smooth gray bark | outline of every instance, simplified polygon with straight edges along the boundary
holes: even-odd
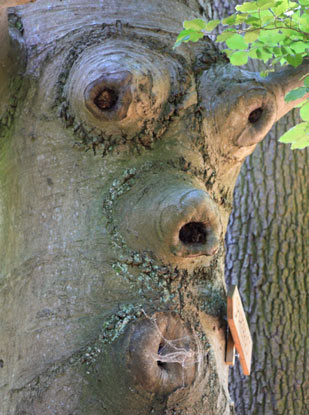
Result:
[[[172,46],[183,21],[211,10],[212,4],[180,1],[149,1],[38,0],[33,4],[10,10],[12,51],[20,60],[20,77],[13,71],[3,72],[2,81],[8,84],[9,98],[1,108],[0,176],[1,342],[0,388],[3,415],[55,413],[59,415],[104,414],[228,415],[233,412],[227,389],[227,367],[225,363],[225,333],[224,236],[231,207],[233,189],[242,161],[286,110],[279,79],[261,80],[257,74],[233,68],[209,40],[173,51]],[[263,116],[254,124],[249,121],[250,112],[263,107]],[[284,73],[285,86],[293,88],[296,73]]]

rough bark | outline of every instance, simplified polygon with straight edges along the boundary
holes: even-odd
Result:
[[[245,304],[254,343],[252,369],[252,375],[245,379],[240,372],[238,365],[232,372],[230,380],[230,390],[236,405],[237,414],[249,415],[254,414],[296,414],[305,415],[308,411],[308,320],[308,192],[307,188],[308,166],[308,151],[292,151],[286,146],[276,143],[280,135],[295,123],[294,115],[290,115],[274,127],[269,135],[244,164],[239,177],[234,196],[234,206],[227,234],[226,281],[239,284]]]
[[[307,189],[308,167],[308,150],[298,151],[291,151],[289,147],[278,143],[279,137],[299,120],[296,110],[277,123],[251,156],[245,162],[242,168],[235,188],[233,209],[226,235],[226,282],[237,284],[240,288],[254,342],[252,369],[250,377],[243,377],[238,362],[231,372],[229,384],[232,398],[235,402],[236,411],[238,415],[298,414],[303,415],[307,414],[309,405],[308,368],[308,306],[307,302],[308,282],[308,193]],[[213,18],[221,18],[234,12],[234,6],[243,1],[216,1]],[[264,69],[255,62],[251,62],[249,69],[254,70]]]
[[[231,67],[210,40],[174,51],[172,45],[184,19],[199,16],[202,6],[194,1],[148,1],[39,0],[34,4],[10,10],[11,35],[16,41],[15,54],[28,61],[24,75],[16,82],[8,78],[11,103],[1,113],[0,184],[1,335],[1,402],[4,415],[40,414],[51,412],[60,415],[77,414],[142,415],[148,414],[185,415],[198,414],[227,415],[233,412],[227,389],[227,368],[224,361],[225,337],[225,289],[223,272],[225,231],[231,207],[233,189],[241,164],[284,110],[281,91],[276,80],[263,81],[257,75]],[[263,108],[263,116],[254,125],[248,119],[255,108]],[[285,76],[286,85],[292,77]]]

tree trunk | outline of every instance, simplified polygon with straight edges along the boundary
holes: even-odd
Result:
[[[308,363],[308,309],[307,304],[308,268],[308,213],[309,209],[307,185],[308,169],[308,150],[291,151],[289,146],[277,143],[280,136],[299,121],[297,109],[278,122],[254,152],[245,162],[242,168],[235,188],[233,209],[226,235],[226,284],[237,284],[242,295],[253,339],[253,348],[252,371],[250,377],[243,377],[238,361],[231,371],[229,385],[238,415],[292,414],[307,415],[309,406]],[[240,0],[225,2],[217,1],[214,10],[213,18],[221,18],[233,13],[235,5],[244,3]],[[251,70],[263,70],[262,64],[258,65],[255,60],[247,67]]]
[[[263,142],[246,161],[241,171],[234,194],[234,208],[231,216],[226,238],[226,272],[227,282],[237,284],[240,288],[245,305],[254,342],[252,368],[252,375],[245,379],[241,373],[237,364],[231,374],[230,389],[239,415],[263,414],[295,414],[304,415],[308,413],[308,322],[307,294],[308,284],[308,197],[306,176],[308,178],[308,151],[291,151],[288,147],[277,142],[278,138],[296,122],[292,114],[279,122]]]
[[[19,58],[21,75],[6,69],[1,74],[5,93],[0,110],[0,292],[1,326],[0,367],[1,415],[45,414],[70,415],[143,415],[147,414],[186,415],[229,415],[234,411],[228,393],[228,368],[225,363],[226,295],[224,280],[224,237],[232,202],[232,193],[241,164],[280,116],[289,110],[283,99],[285,91],[293,88],[309,66],[286,71],[264,80],[252,73],[232,67],[209,39],[173,51],[172,46],[184,20],[210,12],[211,2],[202,7],[195,1],[95,0],[36,0],[38,2],[9,10],[11,44],[7,44],[5,56],[12,54]],[[249,114],[262,107],[261,117],[253,124]]]

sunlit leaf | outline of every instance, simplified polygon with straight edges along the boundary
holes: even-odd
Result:
[[[256,50],[257,57],[265,62],[272,58],[272,54],[269,49],[265,47],[261,47]]]
[[[181,43],[186,42],[193,41],[191,42],[196,42],[204,36],[204,34],[200,32],[196,32],[196,31],[191,29],[188,29],[181,31],[178,36],[174,45],[174,49],[175,48],[181,45]]]
[[[253,49],[251,49],[248,53],[249,57],[253,59],[259,59],[259,57],[257,55],[257,49],[255,48]]]
[[[236,19],[235,23],[236,25],[244,22],[248,23],[247,22],[248,17],[249,17],[251,16],[246,13],[241,13],[243,14],[238,14],[236,15]]]
[[[238,5],[234,8],[236,8],[236,10],[244,12],[249,11],[254,11],[258,10],[257,2],[255,1],[251,1],[253,2],[246,2],[241,5]]]
[[[226,18],[222,20],[222,23],[225,25],[233,25],[236,21],[236,16],[235,14],[230,16],[229,16]]]
[[[259,15],[261,20],[261,24],[263,25],[271,21],[273,21],[274,17],[272,13],[268,10],[263,10],[259,12]]]
[[[217,20],[213,20],[209,22],[208,22],[205,29],[207,30],[205,31],[211,31],[215,29],[218,25],[220,22],[220,20],[216,19]]]
[[[271,44],[276,44],[285,40],[286,39],[286,35],[282,33],[281,33],[277,30],[266,31],[262,29],[261,32],[260,36],[260,40],[262,40],[266,43]]]
[[[184,28],[189,30],[191,29],[195,31],[198,31],[205,30],[207,22],[201,19],[195,19],[191,20],[188,20],[183,22],[183,26]]]
[[[238,34],[234,34],[233,36],[226,40],[226,43],[228,47],[232,49],[243,50],[248,48],[248,45],[244,40],[243,36],[242,36]]]
[[[248,60],[248,53],[243,51],[238,51],[232,54],[230,58],[230,61],[232,65],[239,66],[247,64]]]
[[[302,137],[306,134],[306,129],[307,123],[305,122],[301,122],[303,123],[298,124],[289,130],[280,137],[279,141],[283,143],[292,143],[296,141],[298,139]]]
[[[246,23],[249,25],[251,25],[255,27],[259,27],[261,26],[260,21],[261,20],[257,17],[249,15],[250,16],[246,19]]]
[[[258,8],[262,10],[270,8],[274,6],[275,4],[275,2],[271,0],[257,0],[257,4]]]
[[[232,31],[228,32],[223,32],[222,34],[218,35],[216,40],[217,42],[221,42],[225,41],[231,37],[235,34],[235,32],[231,32]]]
[[[272,7],[272,10],[276,16],[279,16],[287,10],[287,7],[286,2],[281,2],[281,4],[278,3],[280,2],[278,2],[276,7]]]
[[[292,143],[291,148],[292,150],[297,149],[302,149],[309,146],[309,135],[308,133],[298,138],[296,141]]]
[[[244,39],[245,42],[250,43],[254,42],[259,36],[260,32],[260,30],[253,30],[255,31],[250,31],[245,34]]]
[[[303,14],[303,15],[299,22],[299,26],[300,30],[305,31],[303,32],[309,33],[309,15],[307,14]]]
[[[294,50],[297,54],[300,53],[304,52],[309,46],[307,45],[309,44],[302,41],[299,41],[291,43],[290,47]]]
[[[305,105],[304,104],[300,110],[300,115],[303,121],[309,121],[309,100]]]

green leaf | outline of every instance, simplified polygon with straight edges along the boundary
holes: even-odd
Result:
[[[262,59],[262,55],[261,50],[259,47],[257,50],[256,48],[256,54],[258,59]]]
[[[303,14],[303,15],[299,22],[299,26],[300,30],[301,30],[306,33],[309,33],[309,15],[307,14]]]
[[[268,48],[264,47],[260,48],[259,47],[256,51],[257,57],[265,62],[272,58],[272,53]]]
[[[274,6],[275,4],[275,2],[271,0],[257,0],[257,6],[260,8],[267,4],[271,4],[271,6]]]
[[[260,34],[260,30],[255,30],[253,31],[249,31],[245,34],[244,39],[245,42],[250,43],[254,42],[258,38]]]
[[[222,23],[225,25],[233,25],[236,21],[236,15],[234,14],[230,16],[229,16],[226,18],[222,20]]]
[[[243,50],[248,48],[248,45],[244,40],[243,36],[242,36],[238,34],[234,34],[233,36],[226,40],[226,43],[227,45],[230,49]]]
[[[282,14],[287,11],[288,7],[286,3],[287,2],[278,2],[276,6],[277,7],[273,7],[272,10],[276,16],[280,16]]]
[[[207,31],[211,31],[215,29],[218,25],[220,22],[220,20],[216,19],[217,20],[212,20],[207,23],[205,30]]]
[[[204,36],[205,35],[201,32],[197,32],[194,30],[190,29],[186,29],[186,30],[181,31],[178,36],[174,45],[174,48],[179,47],[181,43],[186,42],[193,41],[191,42],[196,42]]]
[[[247,13],[243,13],[241,14],[237,14],[236,17],[235,25],[242,24],[240,23],[247,22],[247,20],[250,15],[247,14]]]
[[[309,90],[307,87],[300,87],[293,90],[286,94],[285,99],[286,102],[289,102],[302,98]]]
[[[279,142],[286,143],[292,143],[301,138],[306,134],[306,129],[307,123],[305,122],[301,122],[303,123],[298,124],[289,130],[280,137]]]
[[[282,54],[281,49],[278,47],[274,47],[273,50],[274,55],[279,56],[283,55]]]
[[[309,87],[309,76],[306,76],[305,80],[304,78],[304,85],[308,87]]]
[[[302,41],[299,41],[291,43],[290,47],[298,54],[299,53],[305,52],[308,47],[308,43]]]
[[[304,6],[309,6],[309,0],[299,0],[299,3]]]
[[[296,149],[301,149],[305,148],[309,146],[309,134],[305,134],[305,135],[301,137],[291,145],[291,149],[293,150]]]
[[[272,0],[257,0],[257,4],[258,8],[262,10],[270,8],[274,6],[275,4],[276,3]]]
[[[207,24],[206,21],[205,21],[201,19],[195,19],[191,20],[188,20],[183,22],[183,27],[188,30],[192,30],[197,31],[205,30]]]
[[[261,10],[259,13],[261,19],[262,25],[265,25],[267,23],[272,22],[274,21],[274,17],[270,10]]]
[[[248,53],[243,51],[238,51],[232,54],[230,58],[230,61],[232,65],[238,66],[247,64],[248,60]]]
[[[230,32],[231,31],[227,32],[224,32],[221,34],[217,36],[216,42],[221,42],[225,41],[233,36],[235,32]]]
[[[257,54],[257,49],[255,48],[253,49],[251,49],[248,54],[250,58],[255,59],[259,59],[258,55]]]
[[[235,7],[237,11],[245,12],[248,11],[254,11],[258,10],[257,2],[255,1],[251,1],[253,2],[246,2],[241,5],[238,5]]]
[[[281,34],[278,30],[274,30],[268,31],[262,29],[261,32],[259,40],[263,41],[268,44],[272,44],[274,45],[280,42],[282,42],[286,39],[286,35],[282,33]]]
[[[287,55],[288,54],[288,50],[283,46],[281,46],[281,51],[283,55]]]
[[[300,115],[303,121],[309,121],[309,101],[305,103],[300,110]]]
[[[286,60],[287,58],[288,63],[295,67],[299,66],[302,62],[303,58],[300,54],[297,54],[293,55],[287,55]]]
[[[246,19],[246,23],[249,25],[252,25],[254,27],[260,27],[261,25],[260,19],[257,17],[249,15],[250,16]]]

